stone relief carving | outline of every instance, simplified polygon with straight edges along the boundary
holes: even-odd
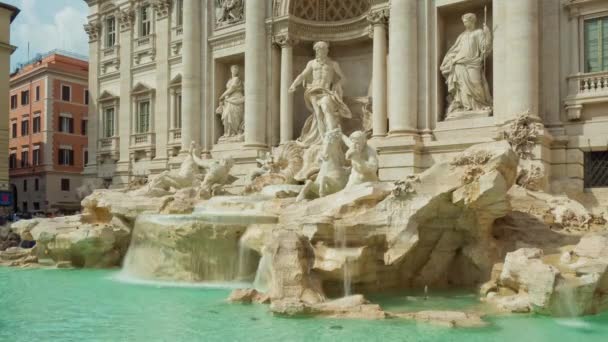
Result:
[[[218,9],[217,13],[217,18],[216,23],[218,27],[226,26],[237,23],[243,21],[244,17],[244,0],[217,0],[216,8]]]
[[[224,129],[224,134],[220,139],[220,141],[243,141],[244,125],[244,85],[239,75],[240,69],[238,65],[233,65],[230,69],[232,75],[226,86],[226,91],[219,97],[220,104],[216,111],[217,114],[221,115],[221,119]]]
[[[345,157],[342,149],[343,135],[340,129],[338,128],[325,133],[321,150],[319,154],[320,164],[320,168],[315,180],[308,179],[297,198],[297,201],[302,201],[306,199],[312,199],[329,195],[337,192],[343,190],[347,183],[349,175],[345,166]]]
[[[446,54],[440,68],[442,74],[446,79],[448,90],[448,105],[446,119],[458,118],[468,114],[490,114],[492,110],[492,98],[485,75],[485,60],[490,55],[492,47],[492,33],[484,21],[483,29],[476,29],[477,16],[472,13],[467,13],[461,17],[466,30],[457,38],[455,43]]]
[[[379,166],[378,155],[375,149],[368,145],[366,132],[356,131],[351,134],[349,138],[343,135],[342,140],[349,148],[346,153],[345,158],[351,162],[351,171],[346,188],[356,185],[368,182],[376,182],[379,180],[377,175]]]
[[[294,81],[289,89],[291,93],[295,92],[298,86],[302,85],[305,89],[304,97],[307,108],[313,111],[313,115],[306,120],[301,137],[297,140],[306,146],[308,146],[321,143],[326,133],[341,128],[340,122],[343,118],[348,119],[352,118],[352,114],[349,108],[343,101],[343,95],[342,84],[346,79],[338,63],[332,60],[328,57],[329,47],[328,43],[320,41],[314,44],[314,49],[316,54],[316,58],[308,63],[305,69]]]

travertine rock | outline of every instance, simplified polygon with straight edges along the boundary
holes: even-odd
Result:
[[[249,304],[251,303],[266,304],[270,303],[270,298],[266,294],[258,292],[256,289],[234,289],[228,299],[229,302],[236,303],[240,303]]]
[[[475,328],[487,326],[487,322],[483,321],[481,317],[475,314],[455,311],[419,311],[421,312],[405,313],[397,313],[399,314],[391,313],[390,316],[393,317],[402,318],[414,320],[425,323],[453,328]]]
[[[541,250],[536,248],[524,248],[508,254],[500,277],[496,281],[498,289],[487,293],[487,301],[494,304],[501,310],[511,312],[527,312],[531,311],[559,316],[577,316],[587,314],[593,314],[608,308],[608,235],[593,233],[584,236],[576,246],[564,247],[566,252],[542,256]],[[504,291],[506,287],[516,292]]]
[[[292,307],[299,308],[301,303],[307,306],[319,303],[325,300],[325,296],[321,287],[320,281],[312,268],[314,261],[314,251],[307,238],[294,232],[284,231],[276,235],[273,242],[267,247],[267,251],[271,255],[272,269],[272,281],[270,285],[269,295],[272,301],[271,311],[281,307],[281,312],[290,313],[294,310],[284,308],[285,305]]]
[[[69,262],[75,267],[102,268],[119,266],[127,250],[130,237],[130,227],[116,218],[104,223],[86,223],[81,215],[76,215],[49,219],[37,219],[17,225],[14,229],[22,236],[28,234],[36,241],[36,254],[39,259],[49,258],[56,262]]]

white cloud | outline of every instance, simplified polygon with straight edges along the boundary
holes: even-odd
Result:
[[[44,2],[37,2],[34,0],[22,0],[18,6],[21,10],[19,23],[14,23],[12,41],[19,45],[18,56],[13,55],[13,58],[17,57],[21,62],[27,60],[27,44],[30,43],[30,58],[34,57],[37,53],[44,53],[54,49],[61,49],[85,55],[88,55],[88,40],[82,26],[87,22],[86,16],[87,16],[86,8],[82,10],[69,5],[63,7],[58,11],[54,13],[49,13],[48,3]]]

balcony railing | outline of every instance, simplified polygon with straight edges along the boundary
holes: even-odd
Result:
[[[570,120],[577,120],[581,119],[584,105],[588,104],[597,103],[608,102],[608,71],[599,72],[582,74],[578,74],[568,77],[568,95],[565,102],[565,106]]]
[[[586,97],[603,96],[608,95],[608,72],[596,72],[598,73],[579,74],[569,78],[571,93],[568,95],[579,97]]]
[[[131,135],[131,141],[130,143],[131,147],[140,147],[153,146],[155,142],[154,139],[154,133],[138,133]]]
[[[170,141],[173,142],[180,142],[181,140],[181,128],[175,128],[170,130]]]
[[[119,148],[119,138],[117,137],[110,137],[106,138],[101,138],[99,141],[99,150],[100,152],[113,151],[117,151]]]

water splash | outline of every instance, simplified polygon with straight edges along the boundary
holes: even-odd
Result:
[[[110,280],[122,283],[135,285],[150,286],[160,288],[198,288],[221,289],[231,289],[246,288],[251,286],[251,283],[239,282],[187,282],[167,281],[147,280],[131,276],[124,272],[120,271],[108,277]]]

